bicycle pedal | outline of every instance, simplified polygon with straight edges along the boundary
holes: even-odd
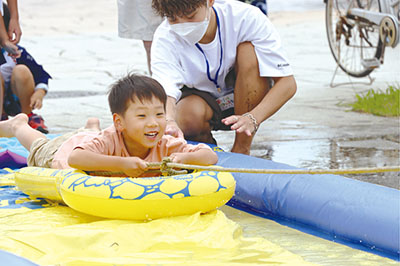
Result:
[[[377,68],[379,67],[381,63],[380,62],[377,58],[374,58],[370,59],[363,59],[361,62],[361,63],[363,66],[363,67],[371,69]]]

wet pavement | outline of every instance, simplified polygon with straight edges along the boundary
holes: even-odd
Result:
[[[255,138],[251,153],[255,156],[265,158],[303,168],[314,169],[393,166],[400,164],[400,118],[388,118],[353,112],[346,105],[354,100],[355,94],[365,92],[372,88],[385,90],[388,85],[400,83],[400,46],[395,49],[386,49],[385,64],[371,74],[376,79],[372,85],[360,84],[368,79],[351,79],[340,71],[334,82],[352,82],[332,89],[330,83],[336,66],[329,49],[325,31],[323,6],[316,0],[303,1],[307,8],[285,9],[278,11],[277,1],[270,1],[270,18],[278,29],[295,73],[298,86],[298,91],[294,98],[272,117],[262,124]],[[43,109],[38,111],[44,118],[52,133],[64,133],[82,126],[89,117],[99,117],[103,128],[110,125],[112,121],[109,111],[106,96],[109,86],[118,78],[130,71],[146,74],[147,69],[145,53],[141,41],[121,39],[117,35],[117,15],[116,2],[112,0],[98,0],[94,6],[84,2],[67,2],[59,0],[20,0],[19,5],[23,36],[21,43],[53,77],[50,86],[50,91],[45,99]],[[399,173],[357,175],[350,177],[399,189]],[[222,148],[229,150],[232,146],[234,134],[230,132],[215,132],[215,137]]]
[[[385,136],[379,137],[344,139],[309,139],[290,141],[273,141],[266,145],[255,145],[253,155],[255,156],[280,162],[290,162],[290,164],[306,169],[341,169],[391,166],[398,165],[399,161],[399,151],[400,143],[385,139]],[[399,189],[399,182],[398,173],[392,172],[385,173],[359,174],[344,175],[346,176],[363,181],[387,186]]]

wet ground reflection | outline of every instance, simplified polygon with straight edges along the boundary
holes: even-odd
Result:
[[[252,146],[252,155],[254,156],[288,164],[297,167],[311,169],[342,169],[366,167],[372,167],[395,166],[400,164],[400,135],[388,135],[388,136],[363,138],[341,139],[321,139],[286,141],[272,141],[265,145],[260,143],[256,144]],[[388,172],[384,173],[360,174],[344,175],[352,178],[363,181],[400,189],[399,176],[399,172]]]
[[[101,95],[106,95],[106,92],[104,91],[92,91],[76,90],[72,90],[70,91],[49,91],[47,95],[46,94],[46,98],[50,99],[59,98],[66,98],[83,97]]]

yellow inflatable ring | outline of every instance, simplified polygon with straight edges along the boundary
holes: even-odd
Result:
[[[215,209],[223,205],[232,198],[235,188],[235,180],[230,173],[223,172],[203,171],[189,174],[163,177],[137,178],[91,176],[82,171],[71,169],[62,170],[34,167],[25,167],[15,172],[15,182],[20,190],[33,197],[40,197],[62,202],[76,210],[88,214],[106,218],[121,219],[144,220],[191,214],[198,212],[207,212]]]

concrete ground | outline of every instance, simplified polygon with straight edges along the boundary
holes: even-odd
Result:
[[[324,10],[318,9],[313,11],[281,12],[270,13],[270,17],[281,34],[282,40],[293,67],[298,87],[298,91],[294,98],[272,117],[262,124],[254,140],[251,154],[300,167],[317,168],[377,167],[385,165],[399,165],[400,133],[400,125],[399,118],[388,118],[352,112],[344,104],[353,102],[356,93],[362,93],[372,89],[386,89],[389,84],[400,84],[400,47],[386,50],[384,65],[372,73],[376,81],[371,85],[355,84],[368,79],[351,79],[340,71],[334,82],[354,82],[333,88],[329,85],[336,66],[329,49],[325,31]],[[47,125],[52,133],[64,133],[82,126],[89,117],[99,117],[104,128],[112,122],[107,102],[106,94],[110,84],[128,72],[147,73],[146,57],[141,41],[122,39],[117,36],[117,9],[115,0],[77,1],[45,0],[19,0],[20,17],[23,33],[22,44],[53,77],[50,86],[50,91],[45,99],[43,108],[38,111],[45,119]],[[393,173],[389,176],[371,175],[357,178],[398,188],[399,184],[398,173]],[[215,137],[222,148],[229,150],[233,142],[233,132],[216,132]]]

